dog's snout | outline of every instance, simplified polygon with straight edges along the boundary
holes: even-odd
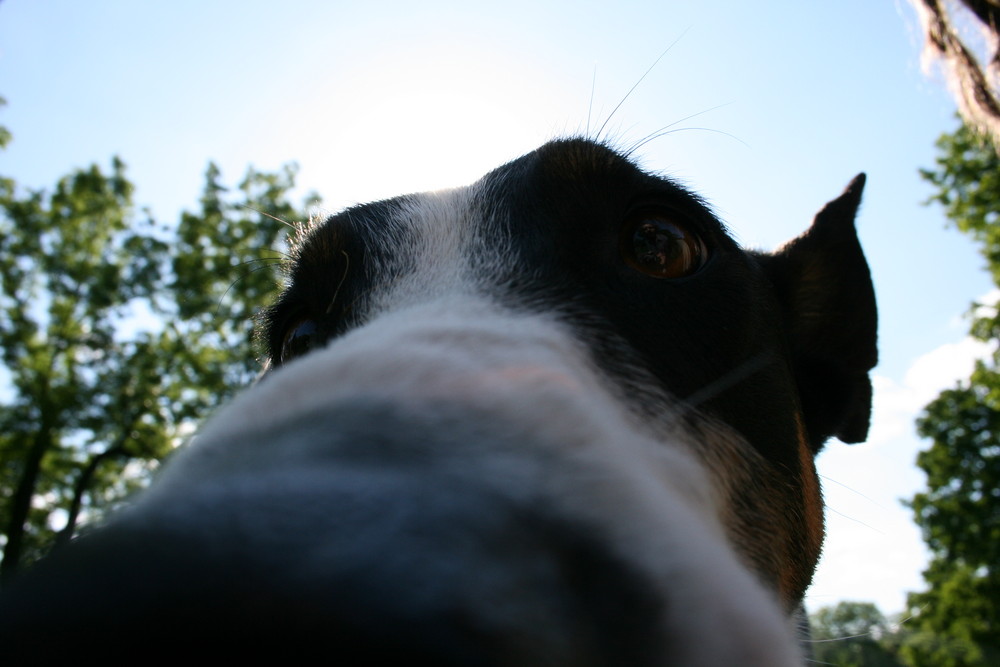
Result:
[[[155,646],[153,663],[201,657],[301,660],[331,649],[348,664],[551,665],[793,665],[784,628],[755,610],[770,603],[735,564],[723,559],[712,535],[692,531],[683,495],[642,499],[644,482],[609,460],[595,461],[596,452],[569,452],[570,460],[554,475],[552,443],[492,419],[488,427],[464,404],[431,416],[388,401],[361,399],[332,405],[255,432],[232,430],[190,449],[141,500],[105,528],[83,538],[5,591],[0,610],[7,654],[30,664],[48,664],[72,657],[81,643],[107,637],[107,659],[123,663]],[[583,489],[569,506],[562,489]],[[631,516],[645,529],[638,535],[626,525]],[[627,519],[617,525],[602,516],[610,512]],[[709,631],[721,633],[716,643],[701,641]],[[704,588],[717,591],[707,601],[699,596]],[[632,551],[645,555],[635,560],[623,556]],[[652,561],[672,563],[659,571]]]
[[[155,663],[198,655],[207,657],[306,658],[331,647],[350,664],[518,665],[530,664],[597,665],[623,660],[639,666],[655,655],[665,603],[643,575],[614,555],[589,527],[547,513],[546,509],[499,496],[451,471],[433,472],[427,460],[401,443],[422,438],[422,424],[402,424],[385,410],[354,407],[351,418],[341,413],[308,419],[259,436],[279,451],[305,439],[322,440],[341,453],[307,464],[293,456],[253,470],[260,460],[180,496],[151,496],[104,530],[82,539],[7,592],[0,613],[6,631],[5,649],[42,665],[72,655],[81,642],[112,634],[117,638],[106,647],[112,660],[128,658],[131,651],[155,652]],[[353,419],[369,422],[366,440],[342,447],[329,439],[330,427]],[[479,437],[474,429],[455,428],[454,438]]]

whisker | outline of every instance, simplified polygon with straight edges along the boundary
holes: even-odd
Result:
[[[872,631],[863,633],[826,639],[809,639],[799,640],[807,644],[823,644],[839,642],[855,639],[870,638],[877,639]],[[890,632],[895,633],[899,631],[899,628],[914,618],[914,613],[893,623],[887,621],[887,627]],[[827,665],[834,664],[807,658],[806,662],[813,664]],[[924,610],[928,605],[926,604],[921,606],[919,612]]]
[[[656,134],[651,136],[647,139],[637,145],[635,149],[640,148],[650,141],[675,133],[687,131],[701,131],[719,134],[735,140],[744,145],[745,147],[750,148],[749,144],[730,133],[713,128],[703,127],[685,127],[683,128],[678,128]]]
[[[872,632],[867,632],[858,634],[840,637],[825,639],[810,639],[805,641],[805,643],[812,644],[820,644],[837,642],[868,637],[872,636]]]
[[[848,520],[856,523],[882,535],[887,534],[883,531],[878,529],[871,525],[837,510],[829,505],[826,505],[826,509]]]
[[[326,314],[330,314],[339,294],[340,290],[346,279],[350,265],[350,261],[348,253],[343,250],[340,251],[344,258],[345,262],[342,276],[334,292],[327,309],[326,310]]]
[[[676,128],[675,126],[680,123],[727,106],[732,103],[729,102],[706,109],[677,120],[649,134],[635,142],[624,151],[627,156],[631,156],[638,150],[649,143],[657,139],[670,134],[683,131],[697,130],[719,134],[726,136],[744,145],[745,147],[750,148],[749,144],[733,134],[713,128],[695,126]]]
[[[585,136],[590,137],[590,129],[596,85],[597,64],[595,64],[592,76],[592,82],[589,105],[588,106],[588,112],[585,130]]]
[[[885,510],[886,508],[876,501],[868,496],[847,485],[840,482],[830,477],[823,475],[818,475],[825,481],[827,481],[837,485],[865,499],[881,509]]]
[[[230,291],[243,279],[254,273],[271,269],[284,263],[284,259],[278,258],[260,258],[262,259],[249,260],[240,265],[245,265],[257,262],[262,263],[244,273],[231,283],[224,293],[220,296],[215,315],[217,317],[221,315],[222,304]],[[272,263],[262,264],[266,261],[270,261]]]
[[[907,623],[922,612],[928,607],[930,603],[922,604],[915,614],[911,614],[905,617],[900,619],[896,622],[891,625],[897,629],[901,626]]]
[[[607,126],[625,102],[629,99],[631,95],[662,59],[687,33],[691,29],[688,27],[660,54],[652,64],[627,92],[612,110],[600,127],[594,138],[599,140],[603,134]]]
[[[241,207],[267,217],[288,227],[298,232],[300,223],[299,224],[293,223],[253,207],[247,204],[240,204]]]
[[[727,390],[737,385],[772,363],[774,359],[773,353],[762,353],[745,362],[722,377],[690,395],[684,400],[685,410],[693,410],[703,403],[717,396]]]
[[[661,135],[661,134],[679,124],[689,120],[709,113],[733,104],[731,102],[726,102],[691,114],[676,120],[656,130],[639,140],[640,143],[644,143],[651,139]]]
[[[237,268],[264,262],[283,262],[293,259],[290,254],[278,251],[274,251],[279,253],[278,256],[268,257],[262,257],[246,260],[235,265],[234,268]]]

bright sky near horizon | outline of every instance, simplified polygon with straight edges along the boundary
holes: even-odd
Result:
[[[945,86],[921,73],[917,21],[905,0],[777,1],[539,2],[535,0],[496,2],[181,1],[166,3],[3,0],[0,4],[0,93],[8,102],[0,117],[15,139],[0,157],[0,172],[28,188],[49,188],[70,169],[121,156],[138,186],[136,201],[166,223],[197,202],[207,161],[215,160],[229,183],[237,182],[249,164],[268,171],[295,160],[302,192],[317,190],[329,210],[379,197],[462,184],[556,136],[599,129],[624,144],[670,129],[638,151],[643,166],[678,178],[706,197],[744,245],[771,248],[805,230],[815,212],[861,170],[869,177],[858,228],[873,271],[879,301],[881,362],[876,370],[874,425],[869,443],[849,447],[832,441],[819,459],[829,509],[827,551],[807,602],[812,609],[844,599],[875,601],[886,614],[903,610],[906,591],[919,590],[925,555],[918,531],[899,501],[922,488],[913,422],[922,405],[970,371],[973,358],[984,351],[965,338],[968,304],[990,292],[991,283],[972,241],[946,226],[940,209],[921,205],[931,192],[917,172],[934,164],[934,139],[958,125]],[[671,43],[670,51],[626,98],[628,91]]]

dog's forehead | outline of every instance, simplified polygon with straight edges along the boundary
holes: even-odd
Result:
[[[549,142],[536,150],[490,172],[472,186],[476,199],[488,213],[500,211],[512,217],[512,233],[520,232],[516,225],[538,221],[571,220],[573,225],[580,225],[588,218],[600,226],[617,224],[628,210],[652,202],[670,208],[686,218],[698,220],[701,224],[722,229],[721,225],[701,198],[667,177],[645,171],[628,155],[604,144],[585,139],[563,139]],[[584,226],[579,231],[595,231]]]
[[[612,284],[632,284],[631,292],[643,291],[619,255],[623,221],[643,210],[665,211],[707,242],[714,257],[744,255],[702,199],[668,178],[647,172],[614,148],[585,139],[562,139],[551,142],[492,171],[470,185],[443,191],[418,193],[351,207],[311,228],[294,244],[288,287],[276,305],[266,313],[264,334],[272,360],[280,354],[281,338],[289,323],[303,316],[316,320],[326,341],[384,312],[449,295],[474,294],[522,308],[527,304],[542,304],[560,309],[583,298],[619,299],[606,293]]]
[[[428,251],[474,254],[478,244],[491,244],[494,259],[508,257],[508,244],[527,247],[542,240],[532,233],[547,230],[549,237],[562,231],[577,235],[586,235],[615,224],[631,209],[654,200],[709,230],[711,234],[728,239],[728,233],[701,198],[669,178],[643,170],[627,156],[606,145],[586,139],[557,139],[492,171],[471,185],[445,190],[412,194],[355,206],[327,219],[299,241],[294,258],[304,271],[321,259],[339,261],[342,256],[363,251],[368,261],[374,261],[381,275],[398,273],[400,262],[419,248],[422,259],[430,259]],[[384,265],[391,255],[398,266]]]
[[[346,218],[361,216],[368,218],[386,216],[403,211],[416,200],[453,197],[457,201],[471,197],[481,202],[524,202],[533,195],[565,202],[561,195],[574,193],[594,198],[602,196],[618,197],[649,192],[676,198],[675,205],[708,210],[706,204],[700,197],[667,177],[644,170],[630,156],[605,144],[582,138],[554,140],[489,172],[472,185],[434,192],[412,194],[352,208],[329,220],[336,225]]]
[[[487,174],[480,183],[488,186],[509,184],[511,180],[519,180],[522,187],[531,184],[539,187],[560,188],[596,187],[595,195],[613,195],[619,192],[652,190],[660,194],[669,194],[694,206],[705,206],[698,196],[665,177],[645,171],[635,162],[630,153],[622,152],[606,144],[582,138],[552,140],[537,149]]]

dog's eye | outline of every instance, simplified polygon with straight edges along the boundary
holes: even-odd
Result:
[[[644,214],[631,219],[622,229],[621,242],[621,253],[626,263],[634,269],[651,277],[667,279],[679,278],[692,275],[704,265],[708,255],[707,249],[700,237],[667,216],[656,214]]]
[[[319,328],[315,320],[309,319],[302,319],[297,321],[286,330],[281,349],[281,363],[285,363],[308,352],[319,345]]]

